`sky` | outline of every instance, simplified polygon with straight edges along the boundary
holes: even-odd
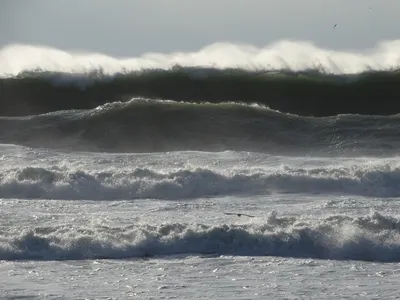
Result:
[[[208,45],[218,42],[243,43],[261,47],[280,40],[296,40],[311,41],[320,47],[336,50],[353,50],[371,48],[381,41],[399,39],[400,30],[400,0],[231,0],[90,0],[5,0],[0,2],[0,48],[13,43],[48,46],[64,50],[80,50],[102,53],[116,57],[130,57],[152,52],[195,51]]]

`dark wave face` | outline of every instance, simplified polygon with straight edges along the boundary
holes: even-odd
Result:
[[[166,99],[185,102],[212,103],[235,102],[261,104],[282,112],[306,116],[329,116],[345,114],[388,115],[400,113],[399,90],[400,76],[398,71],[374,71],[350,75],[327,75],[317,70],[300,72],[288,71],[250,71],[242,69],[222,69],[183,67],[176,67],[169,70],[153,69],[122,74],[106,75],[100,71],[95,71],[82,75],[67,73],[41,72],[24,72],[15,77],[0,79],[0,116],[18,116],[47,113],[60,110],[81,109],[91,109],[104,104],[119,101],[127,101],[134,97],[153,99]]]
[[[0,143],[9,143],[35,147],[45,147],[57,149],[89,151],[126,152],[156,152],[186,150],[213,151],[230,150],[260,152],[275,154],[364,155],[393,155],[398,153],[399,146],[400,120],[399,116],[376,116],[344,115],[320,118],[304,117],[277,112],[264,107],[232,103],[214,104],[200,104],[134,99],[128,102],[107,104],[93,109],[60,111],[47,114],[22,117],[0,117]]]

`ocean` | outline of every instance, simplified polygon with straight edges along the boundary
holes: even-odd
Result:
[[[214,44],[192,53],[151,53],[135,58],[116,58],[96,53],[80,53],[27,45],[10,45],[0,50],[0,295],[4,299],[212,299],[396,299],[400,270],[400,175],[399,151],[400,117],[399,86],[400,41],[388,41],[366,51],[336,51],[319,48],[307,42],[283,41],[264,48],[224,43]]]

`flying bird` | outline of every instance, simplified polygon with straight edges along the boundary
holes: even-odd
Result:
[[[240,217],[242,216],[253,217],[251,218],[256,217],[251,215],[240,213],[234,213],[228,212],[224,212],[224,214],[229,215],[238,215],[236,216]]]
[[[336,28],[337,24],[336,24],[332,27],[335,28]]]

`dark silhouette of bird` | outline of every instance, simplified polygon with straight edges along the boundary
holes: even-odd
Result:
[[[256,217],[251,215],[240,213],[234,213],[228,212],[224,212],[224,214],[229,215],[237,215],[239,217],[243,216],[252,217]]]
[[[332,27],[335,28],[336,28],[337,24],[336,24]]]

